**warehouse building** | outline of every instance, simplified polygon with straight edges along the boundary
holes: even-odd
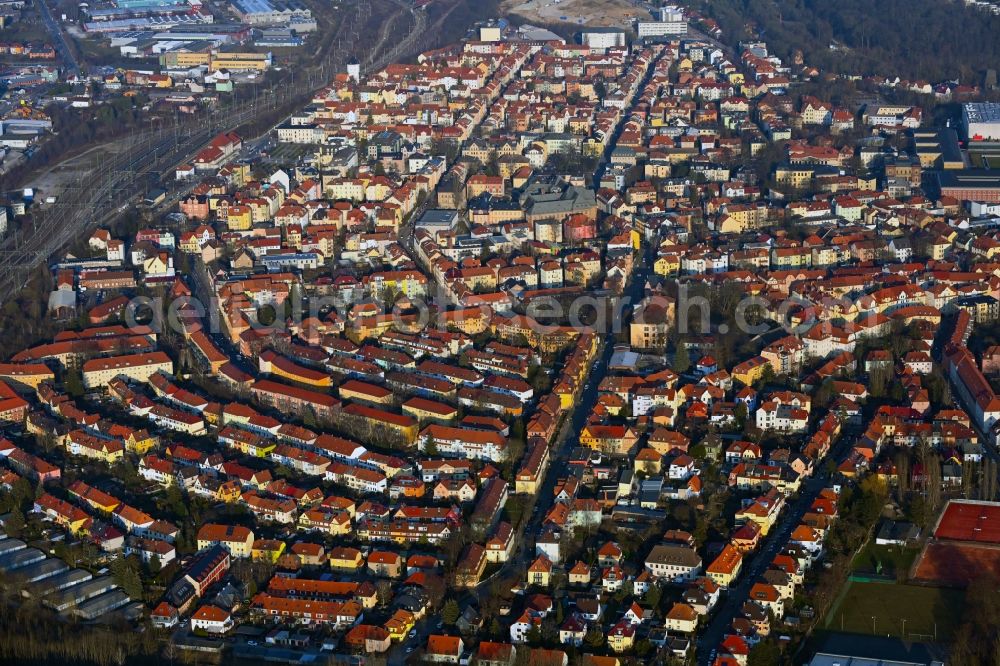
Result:
[[[233,0],[232,5],[235,12],[243,22],[255,26],[287,24],[294,19],[312,19],[311,11],[303,4],[295,0],[288,0],[283,2],[264,0]]]
[[[88,571],[80,569],[73,569],[40,581],[29,586],[24,592],[25,596],[36,597],[45,597],[53,593],[85,582],[93,579],[93,575]]]
[[[625,31],[619,28],[607,27],[593,27],[581,31],[580,36],[581,43],[595,50],[604,50],[626,46],[626,38]]]
[[[979,103],[968,103],[963,105],[962,116],[962,124],[966,137],[971,141],[1000,141],[1000,103],[994,102],[983,102]]]
[[[121,590],[115,589],[78,605],[76,608],[70,609],[69,613],[74,615],[86,621],[95,619],[127,605],[131,600],[129,596]]]
[[[44,605],[58,612],[62,612],[88,600],[111,591],[117,587],[110,576],[102,576],[52,593],[43,601]]]
[[[69,570],[68,565],[60,559],[50,558],[22,568],[15,572],[15,577],[23,583],[34,583],[48,579],[65,572]]]
[[[0,557],[7,555],[20,550],[24,550],[27,546],[23,541],[13,538],[4,538],[0,540]]]
[[[36,548],[27,548],[25,549],[16,551],[0,557],[0,571],[6,574],[13,572],[46,559],[46,555]]]
[[[639,39],[650,38],[680,36],[687,34],[688,26],[681,10],[675,6],[667,6],[660,9],[659,21],[638,21],[636,25],[636,31]]]
[[[1000,170],[974,169],[964,169],[962,170],[946,170],[938,173],[937,177],[941,195],[952,197],[961,201],[990,202],[1000,202]]]

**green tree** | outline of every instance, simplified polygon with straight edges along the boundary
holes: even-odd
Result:
[[[584,643],[593,650],[599,649],[605,644],[605,636],[599,627],[595,627],[590,628],[586,633],[584,637]]]
[[[484,172],[486,176],[496,177],[500,175],[500,168],[498,156],[496,151],[491,151],[489,159],[484,168]]]
[[[165,490],[165,503],[169,511],[174,515],[182,518],[187,517],[188,513],[187,505],[184,498],[184,494],[176,484],[173,484]]]
[[[309,429],[316,430],[319,426],[318,419],[315,411],[311,405],[305,409],[302,416],[304,426]]]
[[[384,309],[385,312],[392,312],[396,301],[399,296],[399,292],[391,285],[387,285],[382,294]]]
[[[686,372],[690,369],[692,364],[689,352],[686,345],[682,342],[677,344],[677,349],[675,350],[674,361],[672,369],[679,374],[682,374]]]
[[[970,585],[966,592],[962,621],[953,641],[954,649],[948,663],[960,666],[977,666],[996,663],[996,657],[1000,652],[1000,601],[995,593],[998,581],[988,573],[974,585]]]
[[[15,537],[15,538],[20,536],[25,526],[25,520],[24,515],[19,508],[15,506],[10,512],[10,514],[4,524],[4,529],[8,536]]]
[[[64,378],[64,384],[67,394],[74,398],[82,396],[85,391],[80,370],[75,368],[68,369]]]
[[[658,585],[650,585],[644,597],[645,603],[654,609],[658,608],[662,597],[662,592]]]
[[[919,494],[915,494],[910,500],[906,507],[906,514],[910,521],[916,525],[922,527],[926,527],[930,516],[931,515],[925,498]]]
[[[742,401],[738,402],[734,410],[734,414],[738,430],[743,431],[748,415],[747,405]]]
[[[116,584],[127,594],[134,600],[141,600],[143,597],[143,585],[139,570],[133,557],[119,557],[113,561],[109,567],[113,578]]]
[[[455,599],[450,599],[445,602],[441,612],[442,621],[447,625],[451,626],[455,625],[460,615],[460,609],[458,603]]]
[[[781,651],[777,644],[772,640],[768,639],[757,643],[750,651],[748,657],[747,666],[774,666],[781,663]]]
[[[148,565],[148,569],[150,574],[155,577],[159,574],[162,569],[162,564],[159,556],[155,554],[149,559]]]

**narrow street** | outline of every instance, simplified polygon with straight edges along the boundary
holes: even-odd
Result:
[[[514,556],[504,569],[521,564],[525,566],[534,558],[533,537],[538,533],[544,519],[554,502],[554,488],[562,474],[571,452],[579,443],[579,435],[597,403],[599,383],[607,374],[617,335],[616,324],[624,325],[608,317],[607,330],[597,332],[601,338],[598,355],[572,413],[565,419],[551,449],[549,466],[534,505],[534,510],[518,538]],[[623,295],[612,299],[611,312],[630,312],[631,307],[642,299],[649,269],[647,257],[643,254],[636,259],[635,268]],[[629,105],[615,131],[595,172],[594,184],[598,184],[617,142],[628,115],[638,102],[642,91],[651,79],[657,60],[653,59],[649,66]],[[481,585],[475,592],[482,593]]]
[[[593,411],[599,397],[598,386],[608,372],[609,363],[614,352],[618,329],[625,322],[616,322],[611,315],[607,319],[607,330],[599,331],[600,341],[597,356],[581,393],[571,413],[565,418],[551,447],[549,464],[529,517],[516,537],[514,551],[506,563],[488,578],[466,593],[466,599],[478,602],[485,595],[490,594],[491,583],[498,578],[505,578],[520,568],[526,569],[535,555],[534,538],[539,532],[545,517],[554,504],[554,487],[563,474],[571,452],[579,443],[579,435]],[[634,270],[623,295],[611,298],[610,312],[630,312],[632,306],[643,298],[650,263],[643,247],[643,254],[637,258]],[[435,616],[423,620],[416,625],[414,637],[394,646],[388,656],[388,663],[393,666],[405,664],[416,647],[422,647],[430,634],[438,629],[439,618]],[[600,177],[609,162],[625,121],[651,77],[656,64],[655,59],[650,66],[610,142],[596,170],[595,183],[599,183]],[[414,224],[427,205],[415,212],[409,223],[400,229],[399,241],[412,256],[416,256],[413,240]]]
[[[829,485],[830,477],[825,465],[820,465],[814,476],[803,482],[797,497],[786,505],[782,514],[761,547],[744,565],[737,584],[729,589],[708,623],[700,632],[698,637],[696,663],[702,666],[711,664],[711,652],[722,642],[730,625],[748,599],[751,587],[768,568],[773,559],[787,543],[790,536],[821,491]],[[851,447],[847,445],[853,438],[846,435],[840,438],[829,454],[837,462],[842,461]]]
[[[53,45],[64,64],[66,68],[78,77],[82,75],[83,71],[79,63],[74,56],[67,43],[65,36],[61,27],[53,16],[45,0],[39,0],[37,4],[41,16],[53,39]]]

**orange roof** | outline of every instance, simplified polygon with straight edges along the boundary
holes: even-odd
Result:
[[[93,359],[84,363],[82,369],[83,373],[112,369],[138,367],[157,364],[171,363],[170,357],[163,352],[158,351],[145,354],[136,354]]]
[[[667,615],[667,619],[670,619],[684,621],[692,621],[698,618],[697,612],[689,605],[682,603],[674,603]]]
[[[224,622],[229,619],[230,615],[229,613],[218,607],[213,605],[204,605],[193,614],[192,619],[213,622]]]
[[[737,569],[742,559],[742,554],[731,544],[726,544],[719,556],[710,564],[706,571],[710,573],[731,574]]]
[[[428,654],[441,655],[458,655],[461,648],[461,639],[457,637],[432,634],[428,637],[427,650]]]
[[[369,420],[381,422],[405,428],[412,427],[417,425],[417,421],[408,415],[398,414],[356,403],[353,403],[344,408],[343,413],[361,417]]]
[[[197,536],[197,540],[219,542],[245,542],[252,537],[252,531],[248,528],[236,525],[212,524],[205,524],[199,530]]]

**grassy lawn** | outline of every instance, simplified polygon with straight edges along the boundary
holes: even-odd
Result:
[[[993,151],[974,150],[969,152],[970,163],[972,168],[983,168],[1000,169],[1000,154]]]
[[[869,573],[874,575],[877,571],[880,562],[882,575],[895,576],[899,569],[907,573],[919,553],[919,549],[913,548],[904,548],[897,546],[877,546],[874,541],[870,541],[858,554],[852,564],[852,571],[860,573]]]
[[[827,617],[827,630],[886,636],[902,637],[905,625],[905,638],[920,639],[933,639],[936,631],[937,640],[948,640],[959,623],[964,600],[964,592],[952,589],[923,587],[907,585],[853,582],[838,606]]]

